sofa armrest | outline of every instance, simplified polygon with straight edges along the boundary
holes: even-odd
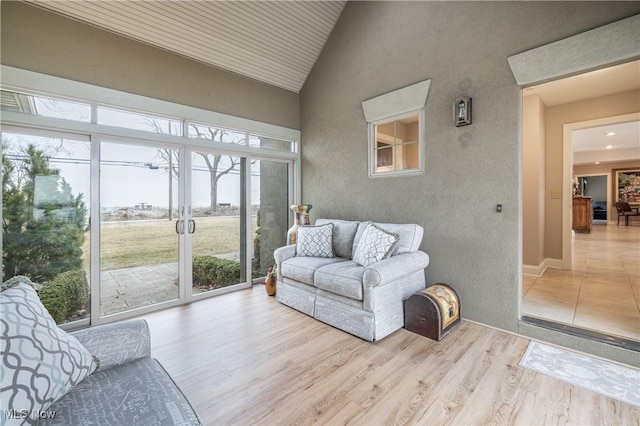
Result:
[[[296,245],[295,244],[291,245],[284,246],[279,248],[274,251],[274,258],[277,263],[280,263],[286,260],[295,256],[296,254]]]
[[[148,325],[145,320],[133,320],[124,322],[96,326],[69,333],[74,337],[93,355],[100,361],[100,370],[104,370],[119,365],[128,363],[137,359],[150,357],[150,335]]]
[[[371,287],[382,286],[401,278],[406,275],[426,268],[429,263],[429,257],[425,252],[419,251],[406,253],[397,255],[373,264],[366,268],[363,275],[363,281],[364,287]]]

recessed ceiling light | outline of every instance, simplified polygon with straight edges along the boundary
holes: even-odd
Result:
[[[608,145],[604,148],[608,149],[612,149],[613,147],[613,145]]]
[[[612,136],[617,134],[617,132],[616,132],[610,131],[612,132],[607,132],[603,135],[608,136]]]
[[[600,164],[600,161],[596,161],[595,163],[596,165]]]

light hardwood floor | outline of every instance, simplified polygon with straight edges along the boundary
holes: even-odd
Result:
[[[466,321],[440,343],[402,329],[376,343],[367,342],[326,325],[279,303],[266,295],[262,285],[249,289],[146,315],[151,331],[152,353],[164,366],[191,402],[205,425],[321,425],[458,424],[462,425],[489,424],[638,424],[640,409],[522,368],[518,364],[528,344],[528,339]]]
[[[523,276],[523,314],[625,338],[640,341],[640,225],[624,226],[595,224],[591,233],[575,233],[572,271],[548,268],[540,278]]]

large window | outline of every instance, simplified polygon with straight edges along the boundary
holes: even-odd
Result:
[[[131,129],[178,136],[182,136],[182,122],[178,120],[161,117],[148,114],[143,114],[119,109],[109,108],[99,106],[97,109],[97,123],[112,126]]]
[[[16,133],[2,132],[2,219],[3,223],[2,238],[3,270],[4,280],[19,275],[27,276],[35,283],[43,285],[40,294],[43,303],[58,323],[68,323],[88,318],[90,313],[90,234],[89,230],[90,194],[90,145],[88,140],[72,139],[63,135],[51,134],[47,137]]]
[[[260,281],[273,261],[273,251],[284,244],[290,216],[288,206],[298,200],[298,131],[226,115],[2,66],[2,158],[3,280],[22,273],[44,287],[40,294],[58,323],[74,327],[113,321],[249,286]],[[58,286],[64,290],[60,295],[52,290]]]

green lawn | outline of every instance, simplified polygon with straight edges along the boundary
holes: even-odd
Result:
[[[142,220],[138,221],[118,221],[101,223],[101,270],[108,270],[147,265],[153,265],[178,261],[178,235],[175,231],[175,221],[163,220]],[[196,218],[196,231],[193,235],[193,255],[216,255],[240,251],[240,218],[236,216],[218,216]],[[83,249],[84,253],[84,262],[88,271],[89,255],[89,236],[87,232]],[[252,220],[254,230],[256,223],[256,216]]]

